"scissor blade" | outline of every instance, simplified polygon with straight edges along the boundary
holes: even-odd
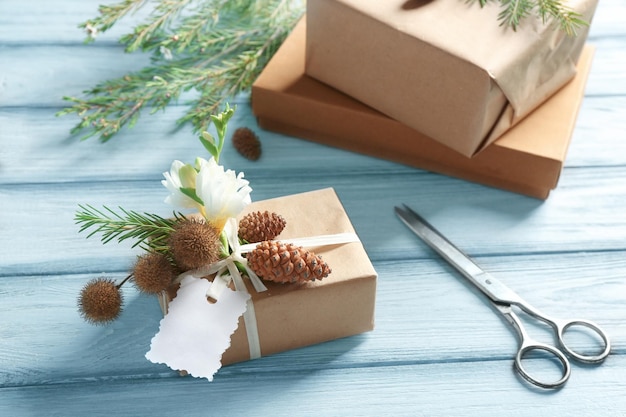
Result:
[[[403,208],[395,206],[395,212],[399,217],[412,231],[456,269],[473,284],[484,293],[493,301],[497,303],[516,304],[520,297],[515,293],[482,269],[468,256],[453,244],[431,225],[421,216],[406,205]]]

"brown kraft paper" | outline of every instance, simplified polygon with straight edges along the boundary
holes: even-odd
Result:
[[[579,28],[577,36],[568,36],[562,31],[531,16],[523,21],[517,31],[500,26],[497,17],[501,10],[499,2],[489,2],[483,9],[475,3],[458,0],[388,0],[308,0],[307,8],[306,73],[468,157],[474,156],[526,116],[574,76],[576,64],[588,34],[588,27]],[[598,0],[571,0],[565,3],[590,23]]]
[[[300,284],[281,284],[264,281],[267,291],[257,293],[247,278],[244,279],[254,305],[262,356],[354,335],[373,330],[376,286],[377,275],[361,243],[354,242],[342,244],[306,248],[321,257],[332,269],[331,274],[322,280]],[[289,196],[254,202],[247,207],[240,217],[254,211],[268,211],[277,213],[284,217],[287,223],[285,228],[275,240],[310,237],[331,234],[355,232],[334,190],[329,188]],[[250,354],[244,321],[241,316],[237,330],[231,337],[231,345],[222,357],[222,365],[249,360]]]

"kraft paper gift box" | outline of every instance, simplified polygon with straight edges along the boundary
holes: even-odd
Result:
[[[522,119],[574,76],[576,63],[586,41],[588,26],[580,28],[577,36],[568,36],[556,26],[545,24],[533,15],[523,20],[516,31],[500,26],[497,15],[502,11],[500,2],[490,2],[482,9],[477,3],[457,0],[308,0],[307,6],[306,73],[468,157],[474,156]],[[590,22],[599,0],[569,0],[565,4]]]
[[[575,124],[592,60],[593,47],[585,47],[577,66],[578,74],[552,97],[499,139],[471,159],[353,99],[305,74],[305,23],[303,18],[252,87],[252,107],[260,126],[266,129],[389,160],[542,199],[546,198],[558,182]]]
[[[322,258],[333,270],[325,279],[304,284],[282,284],[264,281],[267,291],[257,292],[246,278],[246,285],[253,302],[262,356],[328,341],[373,330],[377,275],[361,243],[355,242],[306,248]],[[256,211],[274,212],[284,217],[287,223],[285,228],[275,240],[294,238],[308,238],[321,235],[345,233],[356,233],[338,197],[332,188],[320,190],[255,202],[249,205],[241,215]],[[231,338],[231,345],[222,357],[222,365],[249,360],[250,354],[244,319],[240,317],[237,329]],[[162,309],[167,312],[167,306],[160,299]],[[175,297],[175,291],[170,294],[170,298]]]

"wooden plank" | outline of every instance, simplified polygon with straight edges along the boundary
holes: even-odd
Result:
[[[626,156],[626,151],[621,147],[624,145],[623,134],[626,130],[626,96],[586,96],[582,104],[565,163],[565,167],[582,167],[605,166],[624,165],[625,161],[621,158]],[[612,157],[611,153],[621,155]]]
[[[154,116],[145,115],[134,128],[126,131],[106,144],[102,144],[95,140],[80,142],[78,138],[69,138],[69,131],[76,121],[74,117],[55,118],[55,109],[0,109],[0,141],[11,141],[12,146],[0,150],[0,161],[4,168],[0,183],[47,183],[51,182],[121,180],[161,180],[163,172],[168,170],[174,158],[191,163],[197,156],[210,157],[189,126],[176,130],[176,120],[183,115],[184,107],[173,108]],[[321,166],[337,174],[347,174],[412,172],[410,168],[371,158],[260,130],[250,110],[248,96],[243,96],[230,103],[238,108],[229,126],[227,142],[220,160],[227,168],[243,171],[250,177],[274,177],[275,181],[299,168],[308,172]],[[236,152],[230,141],[230,134],[238,127],[250,127],[257,132],[263,144],[263,154],[258,162],[248,161]],[[30,164],[24,164],[23,160],[32,159],[34,151],[41,155]]]
[[[3,76],[1,88],[2,94],[2,106],[49,106],[62,107],[68,104],[61,100],[63,96],[81,96],[83,91],[109,79],[122,76],[128,72],[139,70],[150,62],[147,54],[124,54],[121,46],[113,45],[98,46],[88,45],[47,45],[39,46],[25,45],[13,46],[9,45],[4,47],[2,52],[3,58],[0,62],[0,72]],[[623,52],[626,48],[626,38],[623,36],[614,38],[598,38],[593,40],[596,51],[586,93],[593,95],[605,94],[610,95],[626,93],[626,73],[623,69]],[[193,97],[192,93],[184,97]],[[186,101],[180,100],[181,105]]]
[[[586,94],[591,96],[600,95],[623,95],[624,92],[620,86],[624,86],[624,60],[623,55],[619,51],[624,49],[624,35],[607,38],[601,37],[589,40],[590,43],[597,48],[588,81],[586,90]]]
[[[508,415],[536,417],[562,415],[588,415],[621,416],[626,408],[626,398],[623,394],[623,371],[626,359],[622,356],[614,358],[601,367],[576,369],[568,385],[560,391],[544,392],[528,388],[514,376],[508,361],[497,361],[372,367],[364,369],[329,369],[325,367],[305,372],[284,373],[280,370],[262,375],[251,375],[243,372],[221,377],[209,385],[206,381],[174,378],[156,379],[131,379],[121,378],[42,386],[27,386],[1,389],[0,413],[16,417],[39,416],[43,409],[49,417],[75,415],[105,416],[114,415],[183,415],[192,417],[209,415],[284,416],[317,416],[321,415],[344,416],[368,415],[421,416],[480,416],[484,417]]]
[[[0,2],[0,201],[0,292],[4,304],[0,311],[0,416],[135,415],[301,415],[488,416],[623,415],[626,405],[624,374],[626,337],[624,271],[626,267],[625,159],[626,73],[624,66],[626,4],[619,0],[601,0],[589,39],[598,49],[561,184],[546,203],[540,201],[261,131],[265,155],[259,163],[247,162],[228,145],[222,160],[227,167],[244,172],[252,182],[254,200],[331,186],[335,186],[379,273],[376,331],[221,369],[214,383],[178,376],[163,366],[151,364],[143,356],[161,318],[156,300],[125,287],[126,309],[119,321],[108,327],[94,327],[82,322],[76,310],[76,295],[87,280],[104,272],[121,279],[132,263],[135,253],[126,245],[103,245],[78,233],[73,218],[77,203],[110,204],[168,215],[172,210],[162,203],[166,191],[158,183],[173,158],[187,161],[204,152],[188,128],[175,132],[173,123],[185,108],[181,105],[155,116],[144,116],[137,127],[103,146],[96,141],[79,143],[68,135],[75,117],[55,118],[54,113],[64,105],[60,96],[77,94],[97,83],[147,64],[146,55],[124,55],[115,41],[145,14],[132,17],[88,47],[80,45],[84,37],[75,25],[95,14],[100,0],[70,1],[31,0],[27,2]],[[517,341],[508,326],[448,267],[395,219],[391,206],[401,202],[409,202],[477,261],[536,305],[557,316],[580,316],[598,321],[613,337],[613,355],[600,367],[574,365],[571,382],[563,390],[547,393],[526,387],[510,368]],[[234,101],[241,107],[231,127],[255,125],[245,94]],[[548,337],[542,328],[530,328],[534,336]]]
[[[183,106],[171,108],[157,115],[145,115],[135,128],[127,130],[104,145],[93,139],[83,142],[69,136],[69,132],[76,120],[74,116],[59,118],[53,116],[57,109],[0,108],[0,142],[12,144],[0,150],[0,162],[3,168],[0,178],[1,184],[117,180],[158,180],[174,159],[190,162],[198,156],[208,156],[189,126],[176,130],[175,120],[183,115]],[[244,126],[255,130],[262,141],[263,155],[259,161],[251,162],[239,155],[228,140],[222,156],[222,162],[227,168],[244,171],[249,178],[261,178],[266,181],[287,176],[296,171],[309,177],[332,172],[337,175],[365,175],[370,174],[391,175],[423,172],[408,167],[281,135],[259,129],[251,113],[247,96],[243,95],[233,102],[238,108],[228,132]],[[580,167],[626,166],[626,142],[622,138],[626,125],[626,97],[596,97],[584,99],[566,162],[567,168]]]
[[[104,2],[100,0],[87,0],[78,2],[66,1],[30,0],[26,2],[0,2],[0,43],[11,45],[79,44],[84,42],[86,35],[78,26],[80,24],[98,16],[98,8],[100,4],[111,5],[115,2]],[[104,34],[98,34],[96,45],[113,44],[124,34],[129,33],[134,26],[139,23],[149,15],[150,9],[146,8],[129,15]]]
[[[433,174],[409,173],[381,176],[375,173],[361,174],[358,183],[348,174],[337,177],[333,172],[290,174],[289,181],[276,181],[277,177],[248,175],[254,190],[251,198],[257,200],[334,186],[370,256],[375,260],[394,259],[409,250],[423,257],[424,248],[394,216],[393,205],[404,203],[409,204],[424,215],[454,242],[471,255],[506,254],[545,252],[551,253],[626,249],[626,216],[620,196],[625,195],[626,167],[565,170],[560,186],[549,199],[545,202]],[[63,273],[79,268],[89,271],[126,269],[134,256],[128,245],[111,245],[100,250],[97,239],[85,240],[85,235],[79,235],[73,217],[78,204],[104,205],[154,213],[164,216],[171,215],[173,208],[163,203],[166,191],[156,178],[150,181],[120,181],[97,183],[57,183],[49,185],[23,184],[0,186],[3,215],[0,226],[13,240],[3,242],[0,260],[4,266],[2,275],[17,275],[37,273],[42,270],[53,273]],[[38,240],[35,247],[31,241],[35,236]]]
[[[371,333],[327,343],[225,368],[226,373],[271,373],[279,369],[288,373],[312,372],[325,367],[357,368],[429,363],[504,360],[510,362],[516,348],[516,336],[489,306],[483,298],[468,286],[440,260],[407,260],[375,262],[379,277],[377,295],[376,329]],[[124,287],[125,309],[118,321],[104,327],[91,325],[82,321],[77,312],[76,300],[82,286],[90,279],[101,274],[55,275],[47,270],[42,275],[0,277],[4,308],[0,310],[3,337],[0,341],[0,387],[48,384],[117,378],[157,378],[161,375],[174,375],[165,366],[152,364],[143,357],[156,331],[162,314],[155,299],[138,293],[131,284]],[[625,355],[626,325],[623,320],[625,295],[621,273],[626,267],[623,252],[585,254],[516,256],[479,258],[483,266],[537,306],[556,317],[585,317],[600,323],[613,338],[614,355]],[[530,326],[528,331],[540,340],[551,341],[544,326]],[[126,274],[117,272],[106,275],[120,281]],[[403,255],[410,259],[413,253]]]
[[[140,54],[125,54],[120,46],[115,45],[95,48],[86,45],[72,46],[59,46],[55,45],[27,46],[4,46],[2,53],[3,58],[0,63],[2,106],[8,106],[63,107],[70,104],[61,100],[63,96],[81,96],[82,92],[93,87],[97,84],[116,77],[120,77],[131,71],[137,71],[149,63],[149,56]]]
[[[623,16],[626,15],[626,4],[625,4],[619,0],[603,0],[598,2],[598,6],[590,27],[589,37],[592,41],[599,38],[619,37],[626,29],[623,23]]]

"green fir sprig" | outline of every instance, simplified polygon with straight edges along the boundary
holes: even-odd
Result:
[[[88,238],[100,233],[103,245],[114,240],[122,242],[128,239],[134,240],[132,247],[139,247],[145,250],[163,253],[168,253],[169,247],[167,241],[177,222],[185,218],[181,213],[175,213],[173,218],[169,219],[153,214],[136,212],[119,207],[119,212],[105,206],[100,210],[90,205],[79,205],[80,210],[76,212],[74,221],[81,226],[79,232],[90,230]]]
[[[485,7],[488,3],[498,1],[501,5],[502,9],[498,17],[501,25],[509,27],[516,31],[522,21],[532,15],[533,13],[545,23],[551,20],[555,21],[561,29],[570,36],[575,36],[578,28],[589,25],[581,15],[565,5],[563,0],[467,0],[470,2],[478,2],[481,7]]]
[[[87,42],[92,42],[100,33],[105,32],[127,15],[149,5],[153,9],[149,17],[120,39],[127,52],[141,51],[152,53],[152,64],[138,71],[100,83],[80,97],[68,96],[63,98],[71,104],[56,115],[77,114],[81,119],[72,130],[71,134],[83,134],[82,140],[96,135],[103,141],[107,141],[125,126],[133,127],[144,109],[150,109],[150,114],[162,110],[179,99],[182,93],[194,91],[198,94],[189,101],[189,110],[178,120],[179,124],[191,123],[195,132],[206,131],[212,121],[211,115],[216,114],[227,100],[249,88],[304,12],[304,2],[298,0],[169,0],[125,0],[110,6],[101,6],[97,17],[80,25],[88,34]]]

